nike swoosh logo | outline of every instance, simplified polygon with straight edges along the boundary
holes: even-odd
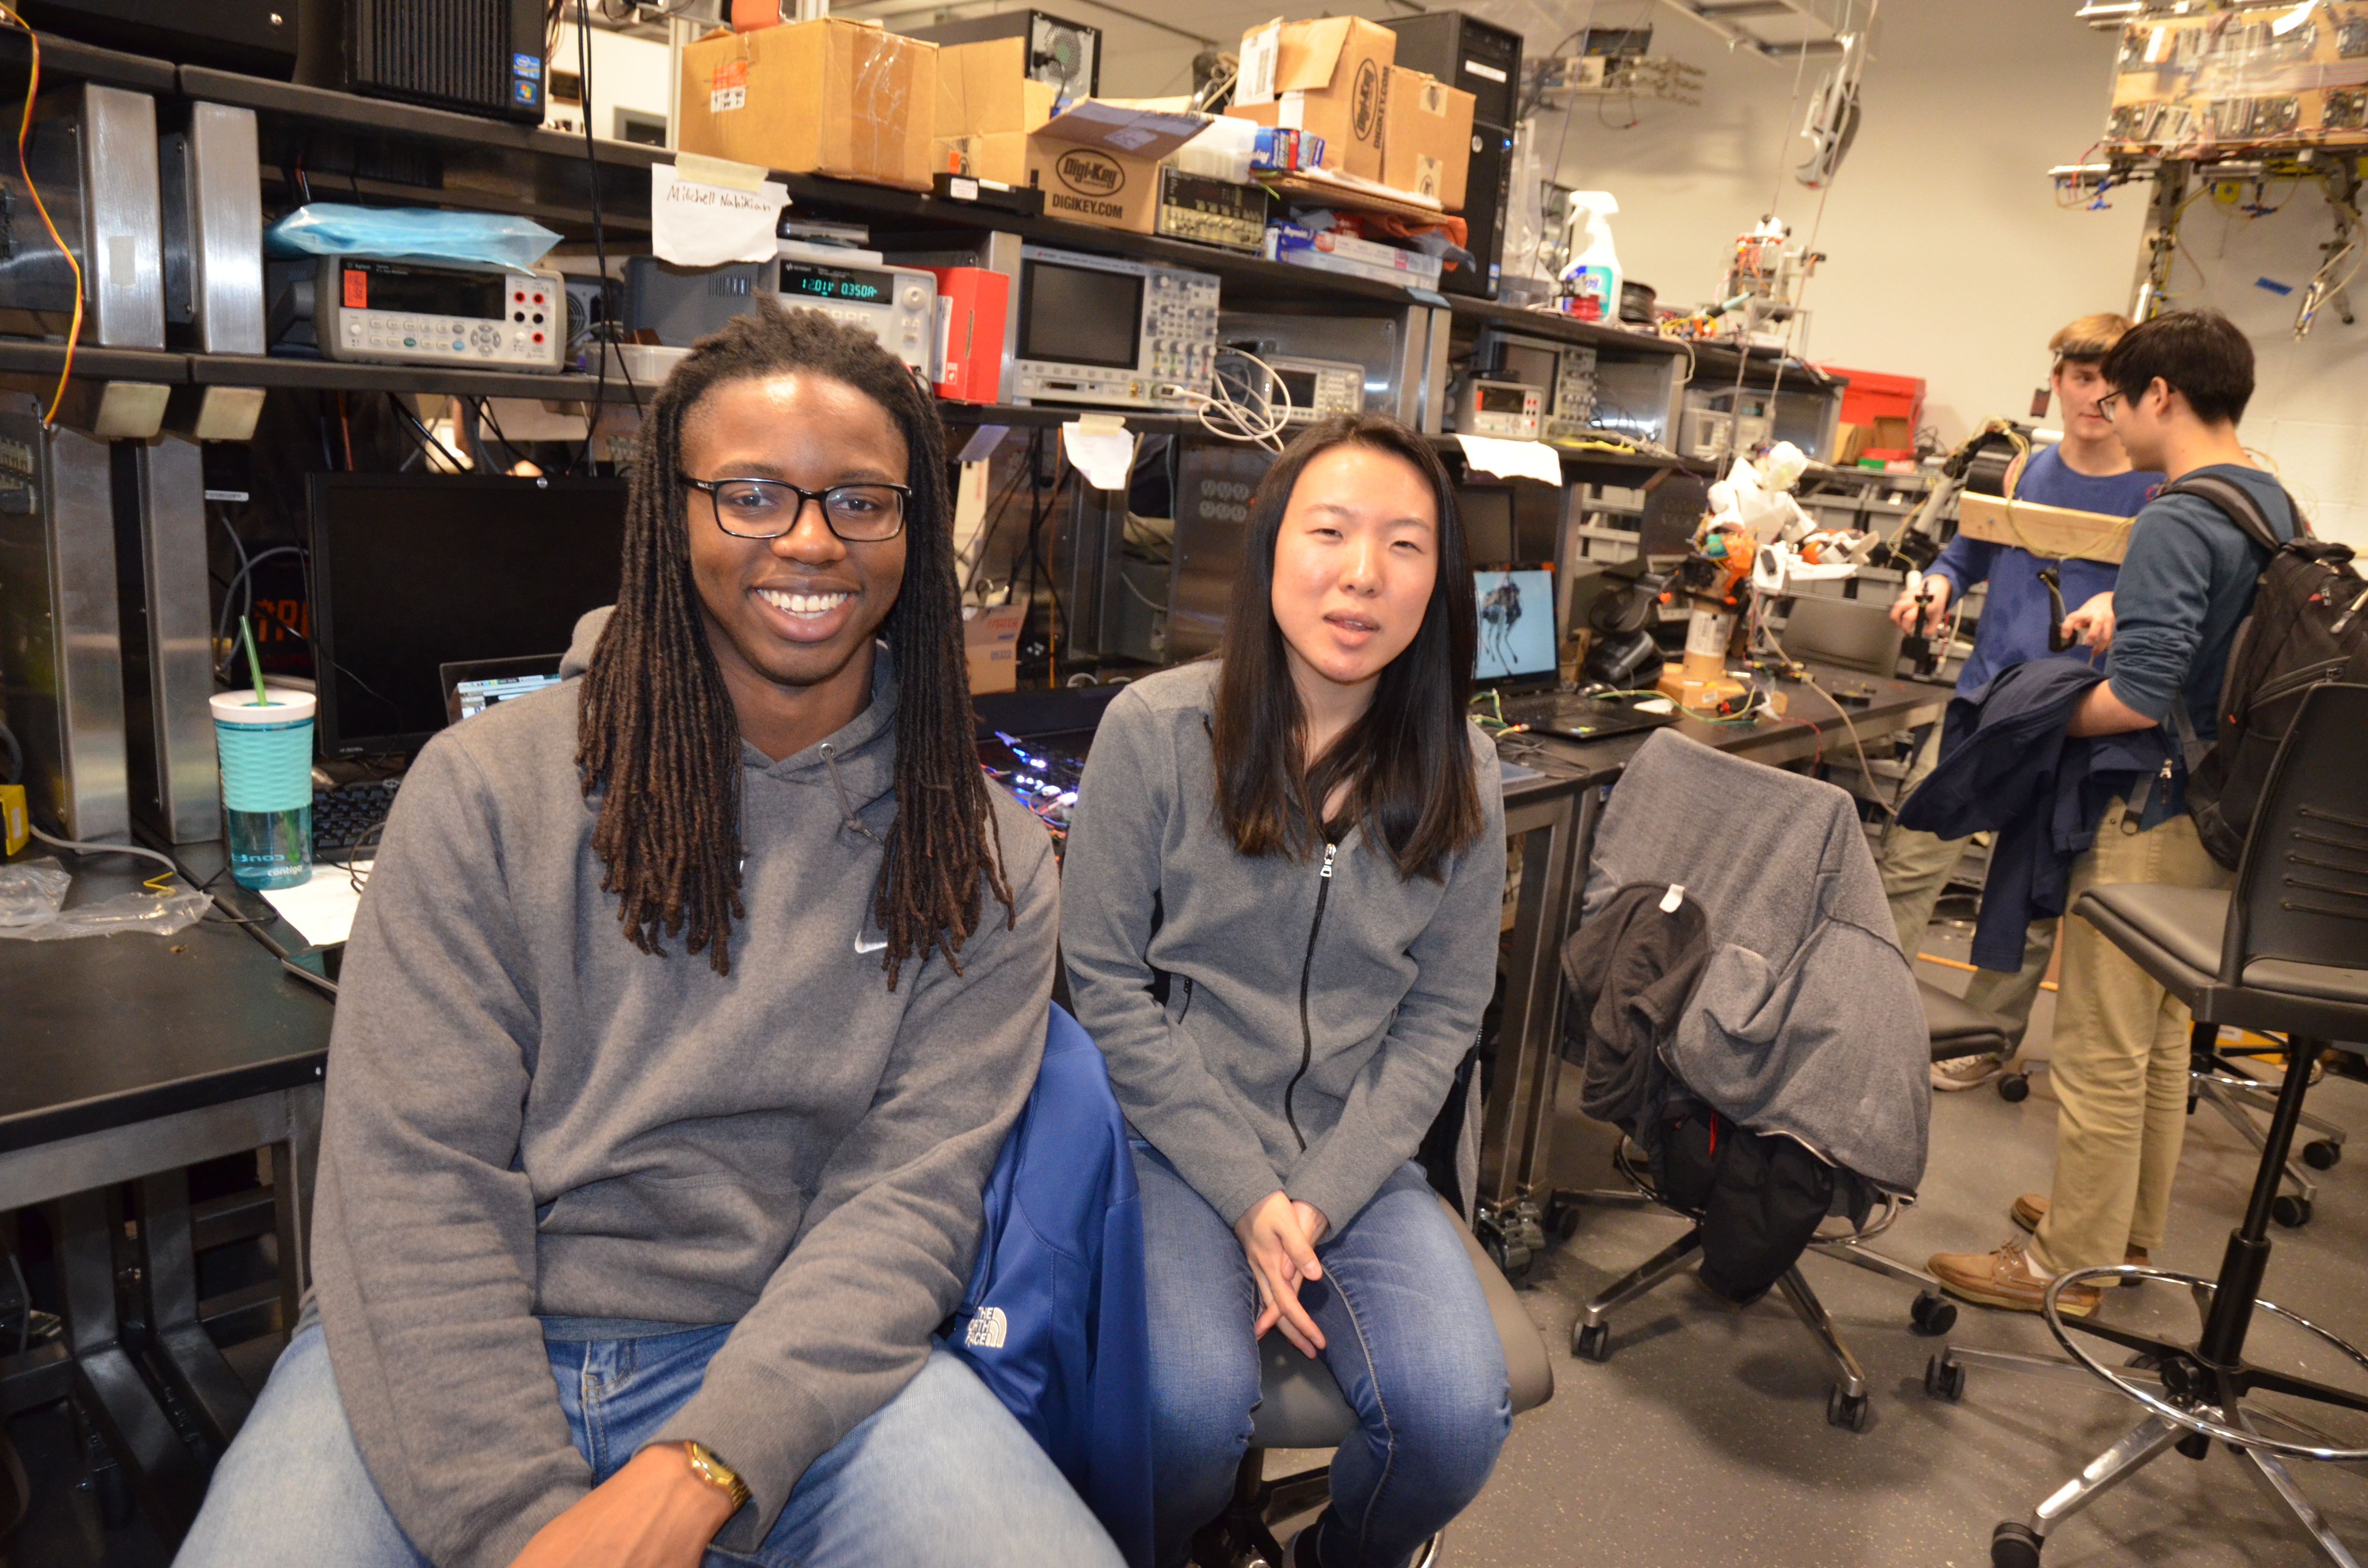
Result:
[[[867,954],[883,950],[887,945],[885,937],[868,943],[859,932],[853,941],[854,951],[860,955]]]

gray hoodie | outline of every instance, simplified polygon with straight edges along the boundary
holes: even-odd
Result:
[[[702,1440],[739,1471],[754,1493],[717,1544],[754,1549],[810,1463],[898,1392],[928,1358],[931,1331],[959,1303],[977,1241],[984,1181],[1031,1086],[1042,1049],[1059,915],[1055,871],[1042,825],[999,797],[996,807],[1018,928],[990,894],[957,977],[940,957],[907,966],[891,993],[869,912],[893,816],[894,689],[882,649],[868,710],[831,738],[778,763],[743,747],[744,901],[727,978],[672,940],[662,959],[630,946],[589,840],[597,809],[577,785],[577,682],[503,705],[431,741],[407,775],[352,933],[331,1049],[314,1240],[317,1301],[342,1402],[371,1477],[409,1540],[441,1566],[500,1568],[590,1484],[552,1384],[538,1316],[736,1326],[660,1440]]]
[[[1217,664],[1204,661],[1139,680],[1110,703],[1095,735],[1069,832],[1064,871],[1063,948],[1077,1017],[1106,1053],[1115,1092],[1131,1123],[1229,1223],[1278,1187],[1344,1227],[1417,1147],[1440,1109],[1457,1064],[1475,1041],[1494,983],[1506,860],[1500,774],[1492,742],[1471,730],[1486,824],[1478,839],[1447,864],[1445,880],[1402,879],[1387,856],[1353,829],[1332,852],[1304,860],[1241,856],[1217,819],[1209,727]],[[1151,992],[1156,973],[1169,977],[1165,1006]]]

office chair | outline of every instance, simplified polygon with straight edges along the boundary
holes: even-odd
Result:
[[[1909,1308],[1910,1332],[1926,1336],[1944,1335],[1957,1322],[1957,1306],[1941,1293],[1938,1281],[1926,1270],[1875,1250],[1868,1244],[1887,1231],[1912,1199],[1887,1194],[1863,1227],[1845,1232],[1820,1232],[1806,1249],[1918,1288]],[[1825,1352],[1837,1374],[1827,1410],[1829,1423],[1862,1433],[1871,1422],[1866,1375],[1796,1264],[1779,1279],[1778,1290]],[[1573,1356],[1600,1362],[1611,1355],[1609,1315],[1614,1309],[1645,1293],[1686,1267],[1702,1244],[1699,1222],[1666,1249],[1589,1300],[1573,1327]],[[1935,1062],[2009,1048],[1998,1023],[1957,996],[1918,980]],[[1646,1173],[1636,1166],[1624,1142],[1614,1152],[1613,1164],[1632,1190],[1556,1190],[1546,1207],[1546,1224],[1566,1240],[1575,1233],[1579,1207],[1663,1207],[1690,1219],[1696,1217],[1663,1202]]]
[[[2286,1460],[2368,1462],[2368,1449],[2348,1449],[2291,1415],[2250,1403],[2257,1392],[2368,1413],[2368,1397],[2247,1361],[2244,1345],[2256,1311],[2276,1316],[2324,1343],[2340,1361],[2368,1369],[2368,1355],[2323,1327],[2259,1297],[2271,1247],[2268,1230],[2309,1085],[2309,1064],[2328,1039],[2368,1039],[2368,686],[2325,684],[2308,692],[2271,770],[2231,890],[2214,891],[2132,882],[2089,889],[2073,910],[2192,1009],[2199,1051],[2226,1026],[2284,1034],[2288,1056],[2248,1201],[2214,1280],[2130,1265],[2080,1268],[2056,1278],[2044,1301],[2043,1318],[2071,1362],[1947,1346],[1927,1364],[1927,1391],[1952,1403],[1962,1397],[1967,1365],[2084,1381],[2083,1369],[2145,1408],[2145,1419],[2021,1520],[2000,1523],[1992,1539],[1993,1568],[2036,1568],[2046,1539],[2064,1521],[2171,1448],[2198,1460],[2218,1441],[2245,1461],[2331,1562],[2356,1562],[2293,1481]],[[2176,1284],[2192,1294],[2201,1324],[2194,1341],[2165,1339],[2061,1314],[2058,1296],[2068,1285],[2108,1281]],[[2099,1353],[2135,1352],[2129,1365],[2110,1366]]]
[[[1276,1332],[1262,1342],[1261,1402],[1255,1414],[1252,1440],[1237,1471],[1235,1494],[1225,1509],[1195,1540],[1194,1562],[1214,1568],[1279,1568],[1284,1554],[1272,1531],[1273,1523],[1322,1506],[1328,1495],[1328,1464],[1270,1481],[1262,1476],[1267,1449],[1336,1449],[1357,1430],[1358,1422],[1324,1362],[1303,1356]],[[1489,1259],[1459,1214],[1453,1221],[1489,1305],[1503,1347],[1516,1417],[1545,1403],[1554,1393],[1554,1373],[1544,1344],[1505,1275]],[[1441,1537],[1433,1537],[1412,1568],[1432,1568],[1439,1559]]]
[[[1657,734],[1633,764],[1599,827],[1595,860],[1588,876],[1588,904],[1617,884],[1664,881],[1682,884],[1686,898],[1700,900],[1709,918],[1713,943],[1755,947],[1764,937],[1783,941],[1783,934],[1731,931],[1724,905],[1740,906],[1767,873],[1747,852],[1751,823],[1735,818],[1731,799],[1760,798],[1762,809],[1803,820],[1830,820],[1830,856],[1865,856],[1861,874],[1871,885],[1875,872],[1852,805],[1836,786],[1713,753],[1702,758],[1668,749]],[[1701,1216],[1667,1202],[1623,1142],[1613,1156],[1627,1190],[1555,1190],[1544,1204],[1545,1227],[1567,1238],[1575,1233],[1582,1206],[1660,1207],[1695,1222],[1676,1241],[1588,1301],[1572,1326],[1572,1354],[1588,1361],[1610,1358],[1611,1312],[1689,1267],[1702,1245]],[[1909,1321],[1916,1332],[1938,1335],[1954,1325],[1955,1311],[1929,1272],[1876,1252],[1868,1244],[1887,1231],[1912,1197],[1885,1193],[1864,1225],[1844,1233],[1820,1231],[1807,1249],[1918,1287]],[[1827,1411],[1829,1423],[1860,1432],[1869,1426],[1868,1379],[1795,1261],[1775,1286],[1817,1343],[1836,1372]],[[1954,996],[1918,983],[1928,1049],[1936,1060],[1968,1053],[2003,1040],[1996,1024]],[[1622,790],[1643,790],[1628,806],[1638,827],[1652,818],[1717,822],[1723,830],[1691,841],[1691,847],[1633,847],[1622,842]],[[1770,973],[1784,971],[1793,953],[1770,947],[1765,958]],[[1846,886],[1844,862],[1828,858],[1818,873]],[[1926,1095],[1919,1063],[1913,1093]]]

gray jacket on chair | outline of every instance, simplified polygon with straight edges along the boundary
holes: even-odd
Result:
[[[1345,1227],[1391,1172],[1415,1154],[1478,1029],[1493,988],[1506,860],[1499,771],[1492,743],[1471,730],[1485,825],[1478,839],[1447,864],[1444,880],[1402,879],[1386,855],[1352,829],[1331,855],[1249,858],[1236,850],[1216,816],[1210,720],[1217,664],[1205,661],[1140,680],[1110,703],[1097,732],[1072,820],[1064,868],[1063,945],[1076,1015],[1106,1052],[1112,1085],[1129,1121],[1229,1223],[1278,1187]]]
[[[1584,901],[1588,918],[1605,909],[1620,888],[1643,881],[1679,884],[1705,912],[1711,952],[1683,1017],[1663,1051],[1668,1065],[1700,1100],[1753,1131],[1792,1135],[1822,1157],[1896,1193],[1913,1193],[1924,1172],[1930,1105],[1928,1029],[1910,968],[1901,953],[1873,858],[1850,795],[1830,784],[1727,756],[1665,729],[1652,734],[1612,790],[1598,829]]]

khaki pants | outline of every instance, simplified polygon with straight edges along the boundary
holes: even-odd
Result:
[[[2155,1250],[2161,1243],[2187,1119],[2190,1015],[2186,1009],[2084,919],[2067,916],[2051,1055],[2053,1085],[2059,1102],[2057,1161],[2049,1207],[2029,1251],[2033,1265],[2048,1273],[2122,1263],[2129,1246]],[[2096,846],[2075,861],[2067,895],[2074,902],[2091,885],[2153,881],[2196,888],[2226,887],[2230,875],[2204,851],[2192,820],[2182,813],[2143,834],[2123,832],[2125,803],[2116,801],[2098,825]]]
[[[1893,825],[1884,842],[1881,875],[1903,953],[1913,962],[1938,902],[1969,840],[1946,839]],[[2009,1040],[2019,1045],[2028,1026],[2031,1013],[2055,945],[2058,921],[2033,921],[2027,929],[2022,967],[2014,973],[1977,969],[1964,993],[1967,1003],[2001,1022]],[[1940,744],[1941,728],[1936,723],[1920,749],[1903,785],[1901,799],[1932,772]]]

